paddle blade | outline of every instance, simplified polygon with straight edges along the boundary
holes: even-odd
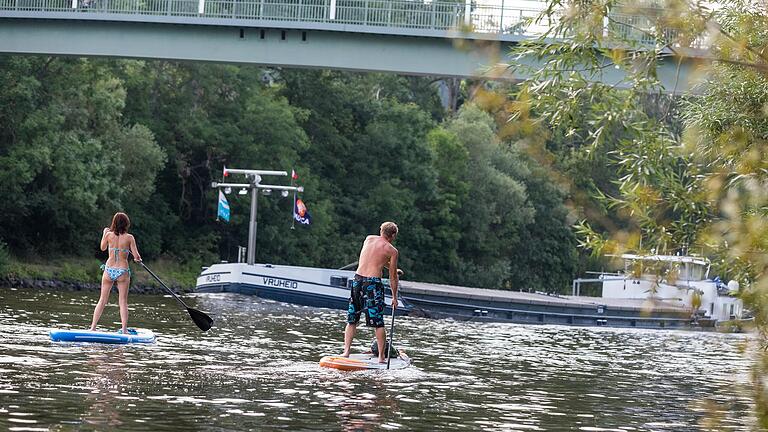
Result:
[[[207,331],[212,327],[213,323],[213,319],[204,313],[198,310],[190,308],[187,308],[187,310],[195,324],[203,331]]]

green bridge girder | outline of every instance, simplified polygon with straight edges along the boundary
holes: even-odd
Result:
[[[461,8],[437,17],[435,12],[420,18],[422,25],[392,21],[391,16],[372,23],[365,14],[365,23],[327,18],[327,9],[315,14],[323,19],[309,20],[280,16],[267,19],[186,12],[177,14],[141,13],[121,10],[117,13],[82,8],[78,0],[42,0],[56,3],[57,7],[30,6],[23,10],[18,7],[19,0],[0,0],[0,53],[157,59],[234,63],[303,68],[316,68],[448,77],[499,77],[494,65],[521,62],[506,55],[512,46],[532,36],[513,32],[494,24],[489,28],[471,27],[477,31],[467,34],[452,30],[457,22],[471,22],[460,14]],[[658,75],[667,92],[688,92],[694,82],[696,61],[689,59],[678,60],[671,57],[659,61]],[[613,67],[606,67],[592,79],[614,85],[624,80],[624,72]],[[205,2],[177,0],[187,5],[207,7]],[[534,60],[523,60],[527,65],[538,66]],[[507,76],[502,79],[522,79],[524,76]],[[327,3],[334,0],[313,0]],[[8,6],[11,1],[17,2],[15,6]]]

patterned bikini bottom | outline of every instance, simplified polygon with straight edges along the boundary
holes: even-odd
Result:
[[[119,277],[120,278],[123,274],[128,273],[130,277],[131,272],[129,268],[118,268],[106,266],[105,264],[102,264],[101,267],[102,270],[107,272],[108,276],[112,281],[116,281]]]

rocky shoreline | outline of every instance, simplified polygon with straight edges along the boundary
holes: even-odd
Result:
[[[76,291],[100,291],[100,283],[57,280],[55,279],[40,279],[20,278],[9,276],[0,279],[0,286],[5,287],[30,289],[53,290]],[[166,290],[160,286],[137,284],[132,283],[129,290],[129,294],[143,294],[158,295],[167,294]],[[188,293],[193,291],[193,287],[169,286],[177,294],[181,294]],[[116,286],[113,286],[113,292],[117,291]]]

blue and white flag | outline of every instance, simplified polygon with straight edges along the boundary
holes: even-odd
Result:
[[[300,198],[296,198],[294,204],[294,220],[298,222],[303,225],[307,225],[311,224],[311,216],[306,206]]]
[[[219,189],[218,209],[217,220],[222,219],[226,222],[229,222],[230,218],[230,206],[223,192]]]

